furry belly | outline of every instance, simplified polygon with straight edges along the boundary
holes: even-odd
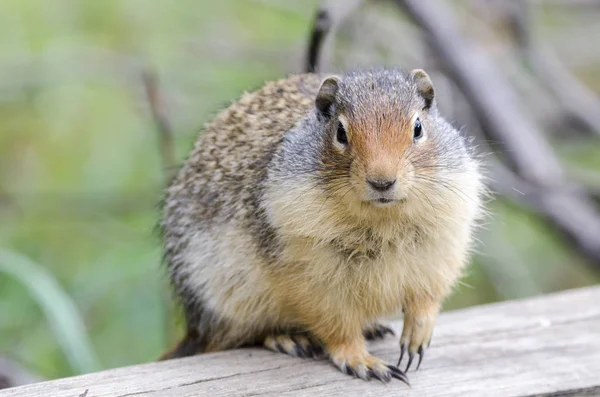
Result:
[[[381,253],[374,259],[356,252],[349,256],[329,246],[306,246],[302,244],[288,250],[284,258],[286,265],[277,267],[285,270],[274,275],[272,280],[278,284],[273,286],[282,302],[286,302],[291,308],[300,307],[298,311],[304,313],[308,310],[316,315],[324,315],[348,317],[365,325],[380,317],[394,314],[400,310],[402,301],[406,267],[399,261],[397,253],[390,251]]]

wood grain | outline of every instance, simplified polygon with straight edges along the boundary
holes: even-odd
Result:
[[[114,396],[289,396],[454,396],[600,396],[600,287],[590,287],[519,301],[514,301],[476,307],[442,314],[437,325],[433,342],[418,372],[409,372],[411,388],[398,381],[385,385],[375,381],[366,382],[343,375],[327,362],[295,358],[258,349],[245,349],[122,368],[14,388],[0,391],[0,397],[42,396],[77,397],[87,392],[87,397]],[[370,349],[374,354],[394,363],[399,353],[396,337],[388,337],[383,341],[372,343]],[[397,330],[401,330],[401,322],[391,324]]]

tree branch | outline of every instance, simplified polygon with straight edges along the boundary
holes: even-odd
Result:
[[[528,0],[514,2],[504,2],[510,22],[511,28],[515,34],[520,51],[523,57],[534,71],[537,77],[552,93],[570,119],[577,121],[590,131],[594,133],[600,134],[600,101],[596,95],[579,81],[556,56],[551,48],[537,40],[533,44],[530,26],[531,7]]]
[[[491,172],[490,187],[504,196],[536,212],[545,218],[553,227],[567,238],[585,256],[598,268],[600,264],[600,223],[596,207],[584,190],[576,186],[560,186],[554,187],[536,186],[524,180],[503,165],[497,160],[488,158],[487,162]]]
[[[147,70],[143,72],[142,77],[148,103],[159,137],[159,148],[166,181],[170,180],[173,171],[176,164],[176,157],[171,126],[165,111],[163,102],[158,85],[158,79],[156,75],[153,71]]]
[[[323,8],[318,10],[315,18],[309,43],[305,66],[305,72],[313,73],[317,71],[321,49],[324,40],[331,27],[331,19],[327,10]]]
[[[355,10],[362,4],[364,0],[349,0],[333,1],[331,0],[323,2],[316,14],[310,36],[309,43],[306,55],[304,69],[306,72],[313,73],[319,71],[319,67],[321,62],[322,48],[331,31],[340,24]]]

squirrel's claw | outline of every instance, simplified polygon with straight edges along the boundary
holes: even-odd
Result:
[[[409,380],[408,379],[405,373],[396,367],[392,366],[393,365],[388,365],[388,367],[391,371],[391,376],[399,380],[400,380],[409,386],[410,386]]]
[[[372,326],[367,328],[363,331],[364,338],[368,340],[382,339],[387,335],[385,334],[395,335],[395,331],[388,326],[376,323]]]
[[[401,349],[400,356],[398,361],[397,366],[400,366],[401,362],[406,351],[406,345],[402,343],[401,344]]]
[[[421,364],[423,358],[425,354],[426,346],[425,348],[423,344],[418,348],[417,353],[419,357],[417,365],[415,369],[416,372],[419,368]],[[404,372],[408,372],[414,358],[414,354],[413,352],[409,352],[408,357],[408,361],[407,366]],[[401,362],[406,351],[406,346],[405,344],[401,344],[400,349],[401,347],[400,356],[397,365],[398,366],[400,366]],[[427,346],[431,343],[430,339],[427,344]]]
[[[406,369],[405,368],[405,372],[409,372],[408,371],[412,363],[414,357],[414,353],[413,353],[409,351],[408,357],[409,357]]]
[[[418,356],[419,354],[419,359],[415,371],[417,371],[418,370],[420,366],[425,353],[425,349],[422,344],[417,351]],[[401,350],[400,355],[397,366],[400,366],[403,357],[406,351],[406,346],[405,344],[401,344]],[[409,372],[408,371],[412,363],[414,356],[413,352],[409,352],[409,358],[405,372]]]
[[[419,368],[424,355],[425,351],[423,347],[424,346],[420,346],[418,350],[419,358],[419,360],[416,368],[415,370],[416,372]]]
[[[270,335],[265,338],[264,342],[264,346],[273,351],[291,355],[291,356],[307,358],[307,357],[320,358],[324,356],[324,349],[320,342],[309,336],[308,335],[296,333],[297,334],[290,334]]]
[[[344,373],[365,380],[370,380],[375,379],[385,383],[390,382],[392,378],[398,379],[408,384],[408,379],[403,371],[368,353],[365,346],[363,338],[335,344],[335,340],[329,343],[325,342],[328,349],[328,353],[333,364]]]
[[[423,359],[426,350],[431,340],[435,316],[429,315],[417,315],[407,312],[405,317],[402,335],[400,339],[400,358],[398,362],[399,366],[406,351],[408,352],[408,361],[405,372],[409,370],[416,354],[420,355],[415,371],[419,368]]]
[[[333,359],[334,364],[343,372],[351,376],[365,380],[370,380],[374,379],[386,383],[390,382],[392,378],[400,380],[408,385],[410,385],[407,377],[403,371],[392,365],[390,365],[372,356],[368,356],[361,360],[354,359],[349,361]]]

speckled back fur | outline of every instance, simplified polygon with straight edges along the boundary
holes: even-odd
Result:
[[[261,228],[262,224],[260,204],[261,184],[266,175],[267,166],[283,135],[314,108],[314,99],[322,77],[311,74],[294,76],[267,84],[256,92],[246,93],[229,107],[218,114],[212,122],[206,125],[187,160],[167,191],[164,209],[164,218],[161,225],[164,233],[165,255],[175,289],[184,306],[188,323],[199,322],[203,316],[204,329],[225,326],[212,311],[219,308],[207,309],[201,299],[202,289],[190,282],[190,273],[186,268],[186,257],[191,239],[195,232],[213,230],[217,233],[228,222],[234,222],[249,233],[256,233],[256,241],[267,241],[270,227]]]

